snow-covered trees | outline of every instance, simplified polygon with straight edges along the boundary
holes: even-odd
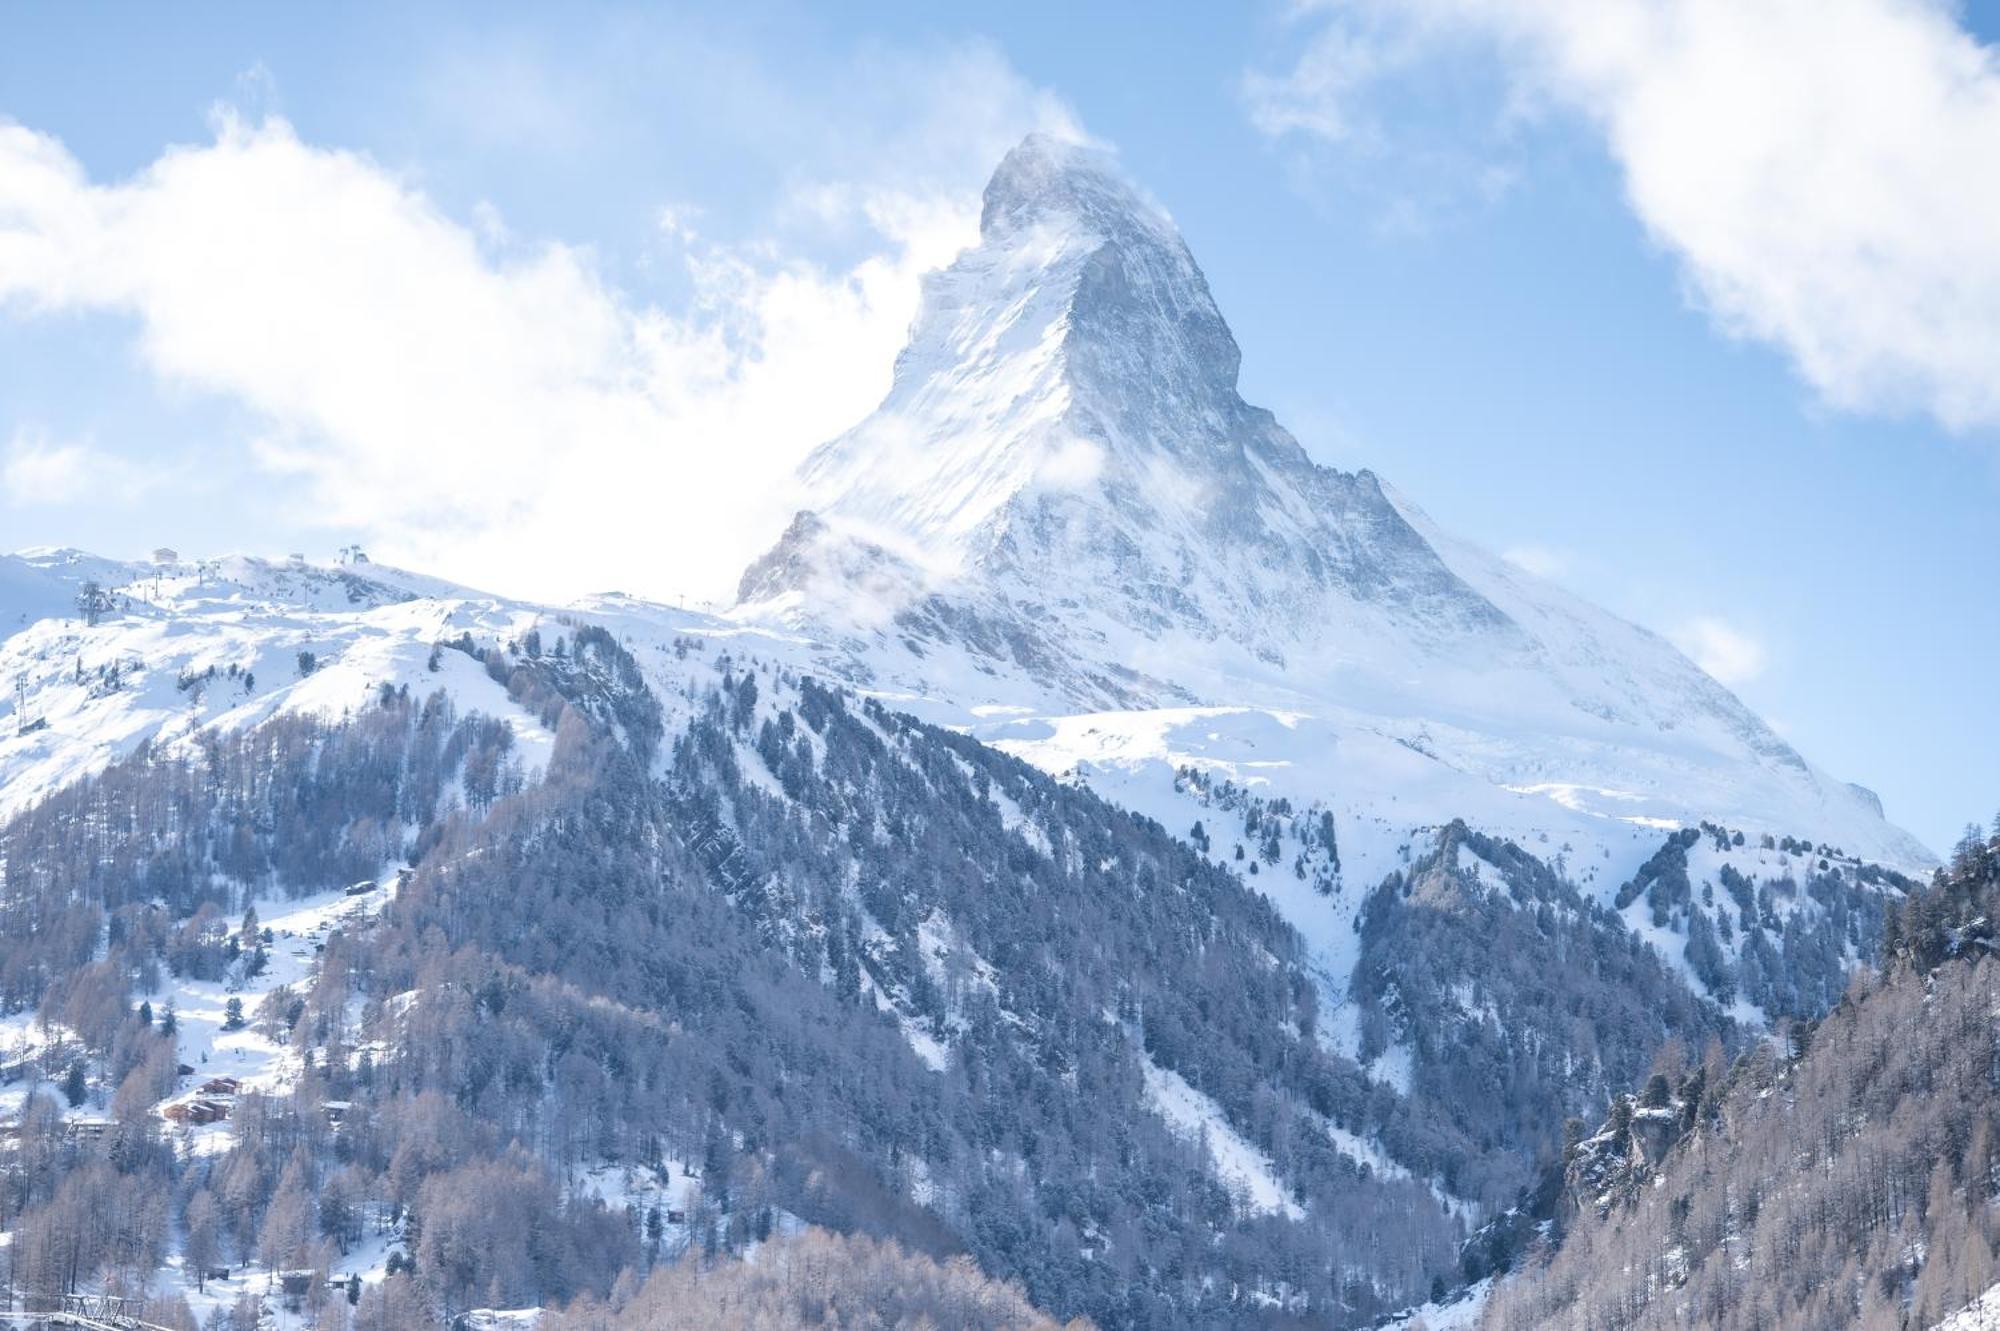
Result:
[[[482,716],[461,720],[439,694],[426,702],[374,708],[335,728],[303,717],[281,717],[245,734],[206,736],[195,760],[157,761],[148,752],[61,790],[0,827],[0,938],[0,1011],[57,1001],[96,1038],[105,1012],[122,1013],[126,974],[150,955],[177,972],[212,979],[259,940],[228,924],[228,916],[254,894],[307,894],[349,884],[400,858],[436,815],[443,791],[469,767],[480,773],[479,787],[496,795],[518,788],[520,778],[506,757],[513,738],[505,725]],[[107,937],[113,954],[92,970],[97,943]],[[105,975],[114,1001],[102,1002]]]
[[[257,1246],[258,1260],[270,1270],[284,1270],[306,1265],[311,1257],[310,1245],[316,1232],[314,1192],[315,1161],[302,1144],[294,1150],[277,1182],[276,1190],[265,1210]]]
[[[84,619],[87,626],[96,626],[104,616],[116,609],[116,601],[113,595],[94,579],[88,579],[81,583],[74,599],[74,603],[80,617]]]
[[[196,1188],[182,1213],[182,1254],[184,1265],[199,1289],[205,1289],[209,1271],[216,1265],[221,1252],[222,1220],[214,1195],[207,1188]]]

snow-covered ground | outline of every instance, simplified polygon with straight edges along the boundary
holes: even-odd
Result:
[[[1142,813],[1183,837],[1198,820],[1210,826],[1213,860],[1234,869],[1236,836],[1225,836],[1195,791],[1176,787],[1175,774],[1188,768],[1266,798],[1288,798],[1300,807],[1320,801],[1334,813],[1344,882],[1350,889],[1325,897],[1288,872],[1261,873],[1252,884],[1271,898],[1308,943],[1331,995],[1343,995],[1358,952],[1355,918],[1369,888],[1410,863],[1412,853],[1429,849],[1430,834],[1456,816],[1487,832],[1555,853],[1569,845],[1579,874],[1593,873],[1605,882],[1607,895],[1658,847],[1659,833],[1647,825],[1582,813],[1482,782],[1363,724],[1346,726],[1294,712],[1208,707],[1020,717],[974,723],[970,733],[1048,772],[1082,781],[1115,803]]]
[[[33,1012],[21,1012],[0,1019],[0,1065],[32,1067],[36,1070],[0,1087],[0,1123],[17,1120],[27,1100],[37,1093],[63,1104],[64,1098],[59,1080],[47,1073],[61,1073],[49,1055],[76,1045],[73,1033],[58,1024],[45,1026]],[[96,1104],[90,1101],[67,1110],[69,1120],[103,1118],[101,1096]]]
[[[172,746],[204,728],[239,729],[289,711],[334,718],[367,707],[385,685],[421,697],[443,689],[463,712],[480,711],[509,722],[527,776],[545,768],[553,737],[467,656],[432,647],[469,630],[486,642],[509,640],[536,626],[544,611],[377,565],[277,564],[241,557],[165,567],[114,563],[70,550],[0,557],[0,605],[0,624],[11,625],[72,595],[84,571],[106,588],[112,603],[95,624],[86,624],[73,607],[14,627],[0,643],[0,816],[124,756],[144,741]]]
[[[1150,1102],[1163,1118],[1181,1134],[1203,1143],[1211,1156],[1217,1177],[1242,1199],[1243,1206],[1250,1211],[1284,1214],[1298,1219],[1303,1213],[1283,1186],[1269,1157],[1237,1132],[1214,1100],[1191,1087],[1178,1073],[1148,1061],[1141,1063]]]
[[[332,931],[358,925],[381,911],[393,895],[397,875],[392,869],[373,882],[293,900],[267,899],[255,903],[268,964],[254,977],[239,973],[219,983],[170,978],[165,994],[175,1007],[181,1061],[195,1070],[160,1108],[204,1099],[233,1108],[239,1094],[288,1095],[296,1084],[300,1053],[263,1034],[255,1014],[267,998],[282,989],[301,993],[316,973],[321,948]],[[161,1276],[166,1287],[181,1294],[204,1321],[216,1311],[234,1306],[246,1293],[262,1299],[270,1331],[302,1331],[315,1323],[308,1313],[286,1307],[277,1273],[252,1263],[233,1268],[226,1279],[197,1282],[175,1256]],[[364,1222],[364,1239],[329,1272],[335,1280],[357,1275],[368,1285],[385,1279],[389,1254],[402,1243],[401,1230],[378,1213]],[[225,1119],[211,1123],[176,1126],[168,1130],[190,1152],[219,1155],[231,1149],[231,1123]],[[201,1089],[218,1078],[238,1082],[238,1090],[217,1095]],[[238,999],[245,1025],[228,1030],[228,1003]]]
[[[578,1194],[604,1203],[610,1210],[626,1209],[641,1217],[656,1206],[664,1216],[672,1212],[686,1212],[700,1195],[701,1181],[692,1163],[666,1158],[652,1164],[605,1163],[578,1170],[571,1184]]]
[[[211,1318],[236,1306],[246,1296],[257,1300],[263,1308],[259,1331],[309,1331],[319,1323],[309,1310],[288,1307],[277,1272],[254,1263],[229,1267],[227,1277],[197,1281],[176,1252],[155,1278],[154,1293],[168,1297],[176,1294],[185,1299],[201,1325],[208,1325]],[[358,1276],[366,1287],[385,1280],[390,1254],[404,1245],[401,1225],[391,1225],[380,1209],[371,1206],[361,1241],[329,1269],[329,1280],[342,1281]],[[329,1291],[328,1298],[346,1298],[343,1292]]]
[[[393,889],[393,873],[380,882],[357,886],[355,893],[331,892],[292,901],[269,899],[255,903],[268,964],[257,976],[247,976],[242,961],[232,964],[228,978],[212,982],[169,976],[158,991],[145,995],[159,1021],[172,1010],[180,1062],[193,1070],[159,1109],[205,1099],[228,1107],[239,1093],[283,1094],[292,1089],[298,1069],[298,1056],[259,1030],[258,1007],[279,988],[301,989],[316,969],[318,950],[331,930],[380,911]],[[0,1064],[40,1057],[73,1043],[68,1031],[45,1026],[29,1011],[0,1019]],[[169,1128],[190,1149],[199,1153],[227,1151],[230,1141],[227,1119]],[[15,1117],[31,1092],[62,1099],[57,1079],[22,1079],[0,1088],[0,1119]],[[71,1121],[103,1117],[103,1088],[98,1086],[84,1103],[64,1111]],[[220,1078],[238,1083],[233,1090],[206,1093],[201,1087]],[[237,1002],[242,1022],[232,1027],[228,1005]]]
[[[1977,1300],[1938,1323],[1934,1331],[2000,1331],[2000,1284],[1989,1289]]]
[[[1442,1303],[1428,1303],[1399,1314],[1387,1324],[1397,1331],[1475,1331],[1492,1291],[1493,1281],[1490,1277],[1476,1283]]]

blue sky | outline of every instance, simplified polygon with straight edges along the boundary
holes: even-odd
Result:
[[[1669,2],[1665,31],[1605,4],[1350,0],[1276,6],[844,5],[703,7],[17,7],[0,64],[0,372],[0,545],[327,551],[349,539],[469,581],[549,596],[596,588],[717,598],[784,516],[784,474],[804,450],[860,415],[883,386],[918,275],[961,243],[991,162],[1028,128],[1067,127],[1106,142],[1179,220],[1243,346],[1245,395],[1274,409],[1325,462],[1373,468],[1444,523],[1687,645],[1824,768],[1880,790],[1892,816],[1938,846],[2000,804],[2000,557],[2000,216],[1987,165],[2000,145],[1988,51],[1994,12],[1888,0]],[[1804,75],[1738,86],[1712,53],[1771,43]],[[1860,48],[1874,62],[1860,85],[1843,64]]]

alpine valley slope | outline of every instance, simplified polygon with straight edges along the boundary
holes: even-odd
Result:
[[[45,550],[0,560],[22,618],[96,582],[92,615],[41,615],[0,641],[0,667],[23,684],[0,724],[0,1062],[0,1111],[31,1170],[7,1171],[10,1261],[23,1291],[115,1285],[207,1311],[270,1287],[272,1271],[314,1267],[361,1276],[363,1324],[445,1327],[473,1309],[565,1303],[691,1245],[737,1251],[802,1221],[896,1237],[1023,1281],[1039,1305],[1117,1326],[1360,1325],[1455,1277],[1468,1222],[1514,1196],[1524,1171],[1428,1100],[1394,1094],[1318,1039],[1323,1004],[1297,935],[1258,893],[1160,828],[974,741],[801,675],[792,639],[614,596],[557,612],[357,561],[335,567],[244,558],[146,567]],[[1616,1074],[1666,1029],[1698,1034],[1716,1023],[1654,963],[1612,947],[1637,972],[1604,1001]],[[68,1216],[122,1210],[154,1198],[121,1245]],[[209,1242],[245,1264],[240,1285],[202,1285]],[[220,1237],[192,1217],[226,1185],[233,1217]],[[307,1179],[340,1179],[315,1231]]]

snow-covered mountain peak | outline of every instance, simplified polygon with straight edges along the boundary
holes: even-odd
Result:
[[[823,645],[823,666],[947,718],[1056,717],[1194,706],[1245,709],[1244,717],[1306,716],[1344,736],[1401,745],[1436,765],[1454,793],[1412,821],[1448,821],[1494,797],[1487,825],[1541,832],[1579,816],[1646,828],[1727,817],[1776,832],[1805,831],[1910,864],[1927,854],[1856,792],[1818,772],[1742,703],[1665,641],[1448,535],[1373,474],[1320,467],[1269,412],[1245,402],[1236,389],[1240,352],[1198,265],[1165,211],[1126,181],[1103,152],[1035,136],[1006,156],[987,187],[980,242],[931,277],[888,395],[872,416],[816,451],[801,469],[811,505],[740,583],[739,622],[783,626]],[[1259,762],[1257,780],[1283,783],[1288,760]]]
[[[1145,197],[1119,169],[1110,154],[1083,143],[1042,132],[1031,133],[1000,161],[982,194],[981,234],[986,243],[1027,227],[1051,223],[1085,225],[1105,235],[1139,226],[1168,238],[1173,230],[1161,206]]]
[[[814,453],[802,472],[816,511],[744,580],[743,601],[832,628],[913,626],[938,613],[958,623],[947,635],[1019,645],[1057,628],[1116,653],[1116,638],[1185,635],[1276,664],[1333,634],[1431,644],[1472,635],[1487,654],[1517,652],[1525,645],[1498,610],[1451,573],[1396,510],[1372,475],[1319,468],[1267,412],[1245,403],[1235,389],[1241,354],[1196,262],[1165,213],[1122,179],[1104,154],[1036,135],[1007,156],[988,186],[981,242],[926,282],[923,304],[887,397],[873,417]]]
[[[1188,247],[1165,210],[1125,178],[1108,154],[1036,133],[1002,160],[985,191],[982,215],[982,249],[1038,252],[1046,258],[1085,255],[1070,291],[1064,342],[1071,382],[1107,394],[1125,397],[1136,387],[1134,371],[1142,364],[1177,408],[1193,405],[1232,415],[1241,353]],[[1169,428],[1137,441],[1164,448],[1186,440],[1183,431]]]

